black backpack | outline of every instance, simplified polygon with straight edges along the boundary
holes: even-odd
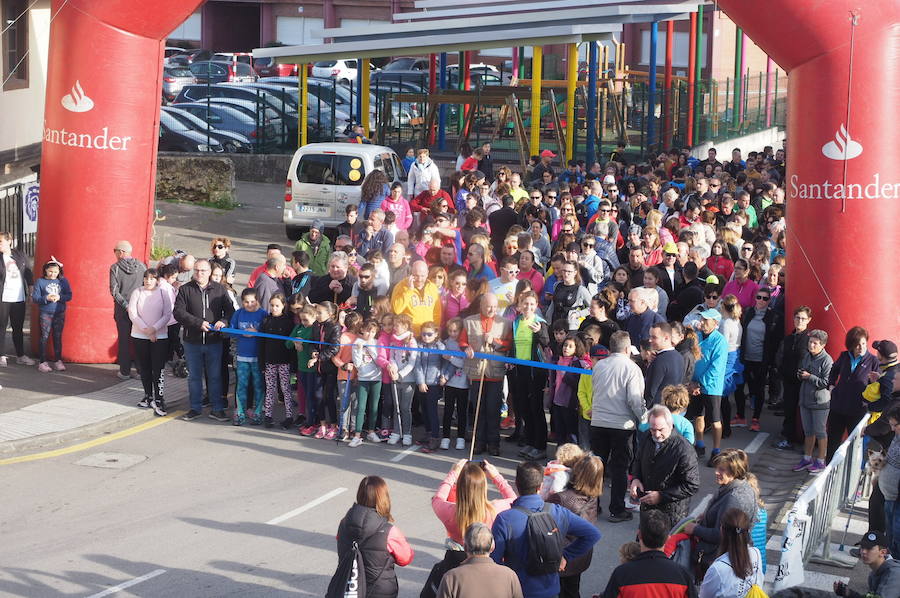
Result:
[[[337,569],[330,581],[325,598],[361,598],[366,596],[366,580],[365,569],[358,543],[354,541],[350,549],[339,561]]]
[[[558,573],[563,557],[564,537],[550,513],[551,504],[545,503],[542,510],[536,512],[520,506],[514,507],[527,515],[525,530],[528,544],[528,555],[526,563],[526,570],[529,575],[536,576]]]

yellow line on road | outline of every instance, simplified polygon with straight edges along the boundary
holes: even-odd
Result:
[[[184,414],[185,410],[179,410],[168,415],[118,432],[68,447],[22,456],[4,459],[0,459],[0,466],[33,461],[51,458],[82,451],[91,448],[105,444],[109,442],[130,436],[163,424]]]

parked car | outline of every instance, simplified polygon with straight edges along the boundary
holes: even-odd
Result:
[[[163,151],[198,152],[208,152],[223,153],[224,149],[221,143],[215,139],[210,139],[187,126],[177,119],[167,113],[161,112],[160,117],[160,126],[158,150]]]
[[[210,103],[227,105],[236,109],[258,122],[266,125],[265,133],[269,132],[268,126],[271,125],[275,144],[279,146],[285,145],[296,136],[296,129],[292,132],[289,126],[279,114],[272,108],[260,101],[230,97],[215,97],[208,99]],[[262,141],[268,141],[268,136]]]
[[[315,93],[310,89],[307,98],[309,108],[308,117],[310,121],[316,122],[320,134],[326,134],[330,139],[331,131],[326,125],[332,122],[332,107],[331,98],[323,98]],[[279,83],[258,82],[244,86],[263,90],[277,97],[294,108],[298,113],[299,111],[297,87]],[[344,131],[353,119],[346,106],[339,106],[339,102],[334,105],[333,114],[334,118],[333,122],[334,132],[337,137],[347,136]]]
[[[274,125],[264,119],[261,123],[254,110],[249,115],[238,106],[221,101],[214,101],[210,100],[192,103],[183,103],[168,107],[189,113],[195,116],[203,122],[208,123],[218,130],[228,131],[240,134],[249,139],[256,153],[265,153],[275,150],[280,139]]]
[[[277,64],[274,58],[270,57],[258,58],[254,60],[253,66],[259,77],[298,76],[298,64]]]
[[[313,64],[311,74],[313,77],[329,79],[330,78],[335,79],[341,83],[348,83],[352,81],[356,81],[358,77],[358,61],[355,59],[343,59],[339,60],[334,60],[320,61]],[[370,64],[371,72],[376,72],[375,67]]]
[[[172,116],[190,128],[221,143],[226,153],[252,153],[253,144],[247,137],[241,134],[216,128],[211,122],[202,120],[197,116],[181,108],[170,106],[163,106],[161,111]]]
[[[227,82],[252,82],[256,81],[258,77],[255,72],[249,65],[242,63],[229,64],[229,63],[210,61],[202,61],[191,64],[189,68],[196,79],[197,83],[212,84]]]
[[[314,220],[322,220],[326,226],[333,227],[344,221],[346,205],[359,203],[361,185],[367,174],[377,168],[385,172],[389,181],[404,181],[405,173],[399,157],[391,148],[377,145],[342,143],[312,143],[299,148],[294,154],[287,175],[284,199],[283,220],[288,238],[298,240],[305,227],[311,225]]]
[[[429,60],[424,58],[402,57],[392,61],[379,71],[373,74],[371,78],[371,82],[374,87],[377,82],[394,81],[398,81],[414,83],[427,88],[429,77]]]
[[[249,86],[226,84],[208,85],[201,85],[197,84],[184,87],[177,98],[175,103],[200,100],[207,97],[216,98],[231,98],[248,100],[258,103],[262,103],[275,111],[289,129],[296,135],[298,115],[296,105],[286,101],[281,97],[267,91],[253,88]]]
[[[214,54],[210,60],[220,62],[227,62],[231,63],[236,62],[240,62],[251,66],[253,61],[252,53],[241,52],[237,53],[231,53],[219,52]]]
[[[182,66],[177,67],[164,67],[163,72],[162,95],[164,102],[170,102],[174,100],[185,85],[196,84],[196,79],[189,68]]]
[[[204,49],[194,49],[190,50],[187,50],[180,55],[186,58],[189,64],[192,64],[196,62],[206,61],[211,60],[213,53],[212,51]]]
[[[164,51],[163,66],[172,66],[180,63],[176,62],[172,62],[173,57],[174,58],[182,55],[188,51],[184,48],[178,47],[165,46]]]

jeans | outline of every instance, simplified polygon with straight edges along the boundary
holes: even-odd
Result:
[[[23,330],[26,311],[26,304],[23,300],[22,302],[0,302],[0,356],[5,355],[5,344],[7,323],[10,323],[12,330],[12,337],[17,357],[21,357],[25,354],[24,349],[24,341]],[[129,324],[128,334],[130,337],[130,319]]]
[[[116,325],[118,338],[117,351],[117,363],[119,366],[119,372],[123,375],[129,375],[133,364],[131,331],[133,325],[128,314],[127,309],[116,303],[114,307],[114,318]]]
[[[619,515],[625,512],[624,500],[627,483],[627,473],[633,459],[633,445],[632,438],[634,434],[634,430],[629,430],[606,428],[591,426],[591,447],[594,454],[603,460],[607,474],[611,481],[610,503],[609,510],[611,514]]]
[[[48,313],[40,313],[40,362],[48,362],[47,345],[52,333],[52,340],[56,361],[62,361],[62,335],[65,322],[66,310],[57,310],[59,311]]]
[[[319,379],[316,371],[312,370],[310,371],[297,371],[298,381],[297,387],[298,389],[298,413],[303,413],[306,417],[306,426],[310,426],[317,422],[317,408],[316,395],[318,391],[318,385]]]
[[[887,534],[890,546],[890,551],[891,555],[900,555],[900,510],[897,509],[897,501],[891,501],[885,500],[884,505],[886,536]]]
[[[356,419],[357,395],[356,389],[357,389],[356,383],[352,380],[338,380],[338,399],[340,406],[339,415],[340,421],[338,422],[342,430],[353,431],[358,430],[358,423]]]
[[[500,415],[502,403],[502,380],[489,380],[485,379],[482,394],[480,408],[475,426],[475,435],[474,440],[477,445],[487,445],[491,447],[499,447],[500,437]],[[474,414],[477,408],[479,389],[481,382],[480,378],[470,381],[469,396],[470,411]]]
[[[140,370],[142,384],[145,397],[155,400],[162,400],[164,396],[164,379],[163,372],[168,345],[167,339],[160,339],[154,342],[147,339],[132,338],[132,343],[134,347],[136,356],[136,362]]]
[[[375,426],[377,412],[380,401],[380,396],[382,383],[379,379],[378,381],[359,381],[357,395],[357,408],[356,427],[355,431],[372,431]]]
[[[424,405],[426,428],[431,439],[437,439],[441,437],[441,424],[438,414],[438,402],[443,394],[444,388],[437,384],[429,385],[425,398]]]
[[[263,376],[257,361],[250,362],[238,360],[236,364],[236,401],[238,413],[243,416],[248,407],[248,392],[252,392],[255,407],[257,416],[261,414],[264,403],[264,399],[265,393],[263,381]]]
[[[213,411],[223,411],[221,375],[222,343],[218,342],[203,344],[184,342],[183,345],[189,371],[188,382],[190,405],[192,411],[202,413],[203,385],[204,378],[206,378],[208,395],[212,403]]]

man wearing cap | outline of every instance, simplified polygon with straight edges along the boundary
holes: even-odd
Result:
[[[706,451],[703,439],[703,434],[708,420],[713,429],[713,447],[708,465],[712,468],[712,462],[719,453],[722,435],[721,410],[721,403],[728,357],[728,341],[717,328],[722,316],[718,310],[709,308],[701,312],[699,321],[695,325],[699,339],[699,346],[702,356],[696,362],[691,390],[692,396],[686,415],[688,419],[694,419],[696,441],[695,446],[699,457],[704,456]]]
[[[131,337],[132,323],[128,313],[128,304],[132,292],[143,285],[143,275],[146,270],[146,266],[131,255],[133,250],[132,245],[126,240],[120,240],[114,246],[116,261],[109,269],[109,286],[111,295],[114,300],[114,318],[116,325],[118,339],[117,360],[119,367],[118,378],[123,379],[129,379],[132,364],[131,345]]]
[[[666,293],[669,300],[674,299],[677,294],[681,289],[684,283],[682,269],[677,261],[678,255],[678,248],[676,244],[670,241],[663,246],[663,262],[657,266],[662,275],[658,284]]]
[[[551,165],[552,159],[558,156],[551,151],[552,150],[546,149],[539,154],[540,158],[540,163],[533,169],[531,176],[531,181],[540,183],[543,177],[543,173],[549,171],[555,178],[555,172]]]
[[[323,276],[327,271],[329,258],[331,254],[331,241],[324,234],[324,225],[322,220],[318,219],[313,221],[308,232],[303,234],[296,244],[294,249],[307,252],[310,257],[310,262],[309,267],[315,276]]]
[[[696,264],[689,262],[681,269],[681,274],[683,278],[681,289],[676,292],[674,299],[669,304],[667,311],[667,317],[669,320],[681,322],[690,311],[696,306],[703,302],[704,298],[704,283],[698,277],[698,270]]]
[[[836,595],[851,598],[859,598],[870,597],[884,598],[900,596],[900,561],[893,560],[890,555],[889,542],[885,534],[879,531],[868,531],[860,541],[860,560],[870,568],[871,572],[868,577],[868,592],[863,594],[851,589],[842,581],[835,581],[833,587]]]

